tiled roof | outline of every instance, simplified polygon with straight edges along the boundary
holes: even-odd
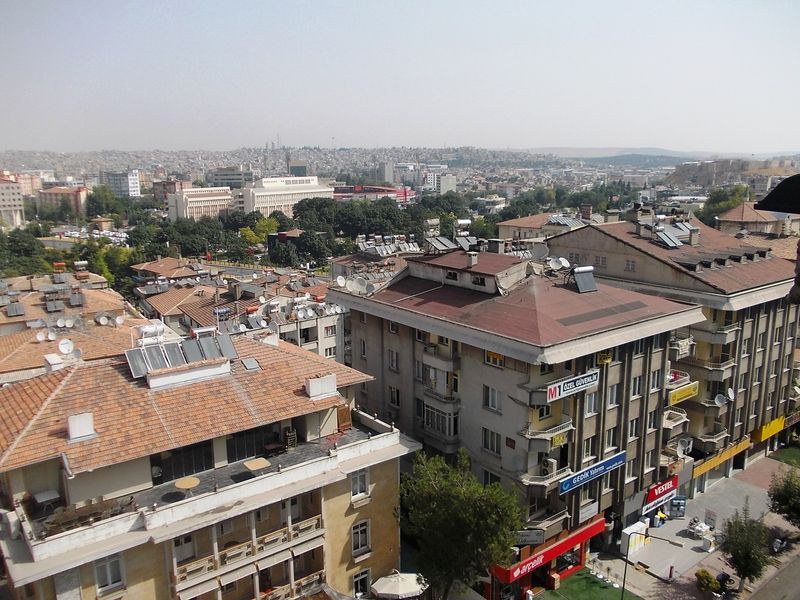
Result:
[[[686,305],[658,297],[652,297],[597,282],[597,292],[577,293],[574,284],[565,285],[561,282],[542,277],[535,277],[513,290],[506,296],[487,294],[453,286],[431,289],[437,282],[408,276],[371,295],[373,301],[404,310],[449,321],[456,324],[542,347],[579,339],[586,336],[690,309]]]
[[[726,221],[747,223],[756,222],[772,222],[783,221],[787,215],[786,213],[781,213],[763,210],[754,210],[755,202],[745,202],[740,205],[722,213],[717,217],[721,221]]]
[[[469,266],[467,253],[463,251],[453,251],[442,254],[428,254],[420,256],[410,256],[406,259],[408,263],[423,263],[449,269],[459,270],[482,275],[496,275],[524,261],[515,256],[486,252],[478,252],[477,263],[473,266]]]
[[[794,275],[794,264],[782,258],[775,257],[740,263],[731,261],[731,266],[722,266],[694,271],[679,264],[675,260],[692,259],[703,256],[727,256],[770,246],[766,243],[757,246],[749,243],[745,243],[731,235],[721,232],[698,221],[692,221],[692,225],[699,229],[699,246],[692,246],[687,243],[677,248],[668,248],[654,242],[647,236],[636,235],[636,223],[621,221],[595,227],[594,230],[601,232],[641,251],[667,264],[671,267],[724,293],[734,293],[793,279]],[[570,232],[559,235],[580,235],[582,230]]]
[[[155,275],[170,278],[175,278],[192,277],[197,276],[197,272],[192,269],[186,259],[180,259],[169,257],[165,257],[158,260],[134,265],[131,265],[131,269],[138,272],[151,273]],[[211,265],[203,265],[212,275],[220,270],[219,268]]]
[[[0,373],[8,373],[37,368],[44,366],[43,355],[52,353],[59,354],[58,345],[62,339],[71,339],[75,348],[80,350],[82,360],[88,361],[120,355],[131,346],[130,327],[149,324],[148,320],[134,319],[127,319],[122,327],[96,325],[92,323],[84,327],[65,330],[53,341],[38,342],[35,335],[43,329],[19,331],[8,335],[0,336]]]
[[[83,305],[71,307],[68,301],[63,301],[65,305],[64,310],[53,313],[47,312],[43,294],[39,292],[20,292],[19,301],[25,308],[25,315],[7,317],[7,307],[0,310],[0,325],[11,323],[24,322],[39,319],[52,319],[65,316],[83,316],[92,319],[97,313],[106,312],[117,314],[122,314],[124,310],[124,300],[120,294],[110,289],[80,289],[83,296]]]
[[[247,372],[239,359],[231,361],[231,374],[163,389],[151,390],[143,380],[133,380],[125,359],[106,359],[87,363],[0,389],[0,403],[5,415],[0,421],[0,471],[5,471],[65,455],[73,472],[79,473],[173,449],[339,405],[343,401],[338,394],[312,401],[305,392],[304,379],[336,373],[338,388],[371,380],[369,376],[284,342],[275,347],[262,344],[240,336],[233,341],[240,357],[252,357],[258,360],[261,369]],[[67,417],[85,412],[92,412],[97,436],[83,441],[67,442]]]
[[[246,307],[261,305],[257,298],[241,299],[237,301],[225,299],[218,302],[214,301],[213,294],[211,298],[204,299],[193,302],[182,304],[178,306],[179,311],[186,315],[194,322],[198,323],[202,327],[208,327],[217,325],[217,318],[214,312],[216,308],[233,308],[238,307],[238,314],[244,313]],[[235,318],[234,314],[229,318]]]
[[[194,302],[203,296],[213,298],[216,288],[209,286],[201,286],[183,287],[174,287],[163,293],[151,296],[147,298],[147,303],[156,311],[161,315],[180,315],[179,306],[187,302]]]
[[[55,283],[54,278],[52,274],[35,275],[31,280],[28,276],[23,276],[8,278],[3,280],[8,286],[10,290],[23,291],[39,290],[43,286],[49,286]],[[74,272],[67,272],[63,274],[63,281],[70,286],[77,285],[84,287],[100,287],[107,284],[106,279],[101,275],[86,271],[81,275],[82,279],[76,278]]]
[[[539,213],[541,214],[531,215],[505,221],[499,222],[498,225],[540,229],[547,223],[551,216],[558,214],[556,213]]]

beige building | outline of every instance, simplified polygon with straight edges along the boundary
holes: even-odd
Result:
[[[744,230],[748,233],[779,236],[796,236],[800,234],[800,215],[763,210],[755,210],[753,202],[745,202],[740,205],[718,215],[717,224],[719,230],[734,235]]]
[[[395,428],[353,408],[354,389],[370,377],[273,339],[261,344],[247,339],[212,335],[176,343],[154,343],[128,350],[126,356],[69,366],[0,390],[0,402],[18,416],[0,435],[0,484],[4,496],[0,541],[13,597],[18,599],[107,598],[127,599],[286,600],[314,593],[323,583],[344,594],[368,593],[371,582],[399,566],[399,528],[395,515],[398,499],[399,457],[417,448]],[[134,331],[136,339],[149,339],[159,332],[156,324]]]
[[[792,383],[798,308],[786,299],[794,277],[794,263],[771,255],[768,239],[754,245],[691,220],[648,218],[633,211],[627,220],[565,233],[548,240],[551,252],[567,257],[573,264],[592,265],[600,280],[617,287],[684,302],[702,304],[705,321],[679,330],[679,337],[694,346],[694,352],[675,363],[675,368],[685,372],[698,382],[698,393],[692,398],[672,397],[668,403],[688,415],[691,455],[695,460],[692,478],[682,490],[690,496],[737,468],[742,468],[750,457],[760,457],[769,444],[777,444],[777,435],[792,423],[800,397]]]
[[[449,455],[465,447],[477,478],[486,483],[498,482],[516,493],[531,537],[519,540],[519,563],[492,571],[498,595],[501,586],[514,585],[519,598],[527,588],[550,587],[585,564],[590,544],[597,549],[613,546],[616,515],[631,523],[640,518],[646,490],[675,473],[691,479],[691,463],[670,473],[661,463],[659,449],[685,433],[686,415],[665,403],[670,392],[691,389],[693,380],[686,372],[673,376],[672,362],[684,351],[671,332],[704,321],[700,307],[647,296],[594,281],[591,273],[543,272],[526,261],[509,255],[456,251],[406,258],[407,268],[373,294],[332,287],[329,298],[349,308],[353,367],[375,377],[357,390],[356,402],[423,442],[426,448]]]
[[[168,194],[167,200],[169,220],[175,221],[179,218],[199,220],[202,216],[216,218],[233,208],[233,197],[229,187],[207,187],[205,188],[184,188],[180,192]]]
[[[0,228],[6,229],[22,227],[25,223],[23,194],[21,185],[13,179],[0,177]]]
[[[75,215],[86,215],[86,205],[89,193],[89,189],[85,187],[69,187],[59,186],[46,189],[39,190],[37,195],[36,206],[37,210],[45,209],[56,210],[60,208],[63,202],[67,202],[72,209]]]
[[[170,179],[166,180],[155,180],[152,185],[154,201],[166,204],[167,202],[168,195],[182,192],[185,189],[189,189],[193,187],[193,182],[191,181]]]
[[[280,211],[291,217],[293,213],[293,206],[301,200],[308,198],[333,198],[334,188],[319,183],[318,177],[314,176],[306,177],[279,177],[258,179],[253,187],[247,187],[243,189],[242,208],[246,214],[255,211],[259,211],[266,217],[274,211]]]

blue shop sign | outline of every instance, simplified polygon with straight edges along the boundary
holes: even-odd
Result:
[[[626,461],[626,452],[622,451],[602,461],[584,469],[565,478],[559,482],[559,494],[562,495],[606,474],[607,473],[624,465]]]

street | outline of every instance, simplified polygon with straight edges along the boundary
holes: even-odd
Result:
[[[751,595],[751,600],[800,600],[800,587],[798,583],[799,580],[796,569],[800,569],[800,555],[793,557],[792,561],[783,566],[779,572],[775,575],[762,587]]]

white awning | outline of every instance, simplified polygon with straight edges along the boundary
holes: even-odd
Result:
[[[216,577],[209,580],[178,592],[178,596],[180,600],[191,600],[205,593],[211,592],[219,589],[219,585]]]
[[[264,558],[259,558],[255,565],[259,571],[270,567],[274,565],[293,558],[289,550],[285,550]]]
[[[254,574],[258,572],[256,565],[252,563],[221,575],[218,577],[221,587],[243,578]]]
[[[299,544],[291,548],[291,553],[296,557],[310,550],[314,549],[323,545],[324,543],[324,538],[320,536],[316,538]]]

